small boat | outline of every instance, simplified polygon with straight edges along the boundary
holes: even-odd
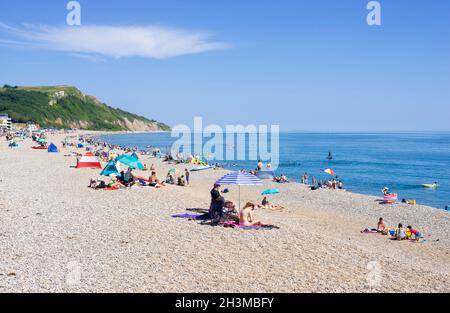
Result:
[[[191,171],[196,172],[194,171],[199,171],[206,170],[214,168],[213,167],[209,165],[203,165],[192,169]]]
[[[431,189],[439,187],[439,184],[435,183],[431,183],[433,184],[422,184],[422,187],[427,188],[433,188]]]

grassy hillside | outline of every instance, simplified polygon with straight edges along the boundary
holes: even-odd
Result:
[[[31,121],[40,124],[41,127],[64,128],[76,128],[92,130],[132,130],[136,131],[153,130],[170,130],[170,127],[162,123],[118,109],[110,107],[102,103],[92,96],[85,95],[75,87],[67,86],[37,87],[16,87],[4,86],[0,91],[0,113],[8,113],[13,120],[13,122],[24,123]]]

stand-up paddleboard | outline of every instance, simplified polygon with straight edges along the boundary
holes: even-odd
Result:
[[[194,168],[190,171],[199,171],[206,170],[214,168],[213,167],[209,165],[202,165],[204,166],[199,166],[195,168]]]
[[[331,152],[329,152],[327,159],[330,160],[334,159],[333,158]]]
[[[435,188],[439,187],[439,184],[435,183],[431,184],[422,184],[422,187],[427,188]]]

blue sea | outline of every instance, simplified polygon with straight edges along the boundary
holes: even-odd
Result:
[[[331,177],[320,170],[328,167],[334,170],[347,190],[361,194],[380,195],[383,187],[388,186],[392,192],[398,193],[400,199],[416,199],[419,204],[423,204],[443,209],[446,205],[450,205],[450,133],[445,132],[437,133],[426,132],[418,133],[325,133],[291,132],[289,133],[280,133],[280,164],[276,174],[285,174],[290,178],[298,181],[305,172],[319,180]],[[145,150],[148,145],[161,148],[162,152],[169,151],[172,144],[177,138],[172,138],[169,132],[168,133],[127,134],[103,136],[102,140],[115,144],[130,147],[136,146]],[[234,170],[243,168],[252,169],[256,167],[256,160],[237,161],[218,161],[227,168]],[[422,188],[422,184],[435,182],[439,182],[439,188],[435,189]],[[333,160],[327,160],[328,152],[332,152]],[[230,149],[230,145],[226,145],[223,150]]]

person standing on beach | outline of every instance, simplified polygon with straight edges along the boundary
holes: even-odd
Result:
[[[312,185],[314,188],[317,184],[317,182],[315,176],[312,176]]]
[[[257,164],[257,171],[261,171],[263,166],[263,164],[261,160],[259,160]]]
[[[186,167],[185,172],[186,187],[187,186],[191,185],[190,184],[190,173],[188,169]]]

